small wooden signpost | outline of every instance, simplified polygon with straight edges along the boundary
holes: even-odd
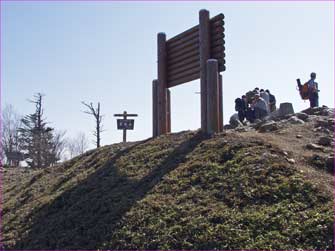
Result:
[[[135,114],[129,114],[125,111],[124,110],[123,114],[114,114],[114,117],[123,117],[123,119],[117,119],[117,129],[119,130],[123,130],[123,143],[127,142],[126,141],[127,130],[133,130],[134,128],[134,119],[127,119],[127,117],[136,117],[139,115]]]
[[[224,15],[220,14],[210,19],[208,10],[200,10],[199,15],[199,24],[167,40],[165,33],[158,33],[157,41],[158,49],[158,78],[152,82],[153,100],[153,138],[171,131],[170,96],[169,88],[200,78],[201,110],[201,127],[202,131],[210,134],[223,131],[222,86],[222,77],[219,72],[225,71],[224,22]]]

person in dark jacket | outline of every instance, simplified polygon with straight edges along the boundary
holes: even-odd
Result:
[[[244,103],[244,109],[247,110],[248,106],[248,100],[246,95],[244,95],[243,94],[242,99]]]
[[[243,102],[244,100],[245,110],[245,116],[246,120],[250,122],[251,123],[253,123],[255,119],[254,115],[254,111],[249,105],[249,103],[247,95],[243,95],[242,98]]]
[[[241,123],[242,121],[242,124],[246,116],[246,111],[248,106],[246,96],[244,95],[240,98],[235,99],[235,109],[238,113],[238,117]]]
[[[271,92],[267,89],[266,91],[269,95],[269,106],[270,112],[274,112],[276,109],[276,99],[274,95],[270,93]]]
[[[238,98],[236,99],[235,100],[235,111],[237,111],[239,121],[242,122],[243,122],[243,121],[245,117],[244,107],[244,103],[243,99],[239,98]]]

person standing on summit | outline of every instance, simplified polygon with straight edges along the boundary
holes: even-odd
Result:
[[[265,89],[261,89],[260,92],[260,97],[265,101],[267,106],[267,110],[268,112],[270,111],[269,106],[269,95],[268,93],[263,90]]]
[[[318,107],[319,105],[319,97],[318,92],[319,92],[318,88],[318,84],[319,83],[315,82],[316,77],[316,73],[312,72],[310,75],[311,79],[307,82],[308,86],[308,89],[309,95],[308,95],[310,103],[310,107]]]

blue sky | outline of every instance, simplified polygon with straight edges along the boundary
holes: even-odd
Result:
[[[34,107],[27,100],[37,92],[45,93],[45,113],[47,118],[56,129],[66,130],[69,137],[81,131],[93,138],[90,134],[94,127],[93,119],[81,111],[85,109],[80,101],[96,103],[100,100],[106,130],[102,136],[102,145],[122,141],[122,131],[116,130],[116,119],[113,114],[125,111],[140,114],[135,120],[135,131],[128,131],[128,140],[133,141],[147,138],[152,135],[152,105],[151,96],[152,80],[156,78],[156,37],[158,32],[165,32],[169,38],[198,23],[198,10],[207,8],[213,17],[219,13],[225,13],[226,70],[223,74],[224,119],[226,124],[234,110],[234,99],[257,86],[266,89],[270,89],[279,102],[292,102],[296,111],[307,108],[310,104],[301,100],[296,89],[296,77],[307,82],[310,72],[316,72],[320,90],[320,104],[334,107],[334,2],[328,2],[148,2],[46,2],[32,1],[12,2],[1,2],[1,104],[13,104],[21,114],[33,113]],[[194,93],[200,89],[198,80],[171,89],[172,101],[172,131],[200,128],[200,96]]]

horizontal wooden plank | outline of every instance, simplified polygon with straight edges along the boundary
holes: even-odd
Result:
[[[171,62],[174,62],[182,60],[182,59],[186,57],[184,55],[190,54],[194,55],[195,53],[199,51],[199,46],[200,45],[196,44],[195,45],[188,47],[173,54],[170,54],[168,59],[167,60]]]
[[[211,48],[210,53],[211,51],[211,55],[222,54],[224,54],[225,50],[225,47],[223,46],[217,46],[219,47]]]
[[[170,65],[168,65],[168,71],[170,71],[180,68],[182,68],[190,64],[193,64],[199,62],[199,57],[191,57]]]
[[[224,34],[225,29],[222,27],[216,27],[215,29],[211,29],[211,33],[210,35],[211,37],[215,37],[215,35]]]
[[[177,41],[186,36],[198,31],[199,30],[199,26],[197,25],[173,37],[168,40],[167,39],[167,43],[171,43]]]
[[[168,78],[168,82],[171,82],[179,79],[183,79],[188,77],[189,76],[193,76],[191,75],[198,74],[196,75],[200,76],[200,68],[196,69],[193,69],[193,71],[190,70],[190,71],[182,73],[179,74],[174,76],[173,78],[169,79]]]
[[[225,59],[224,58],[220,58],[219,60],[218,58],[218,64],[220,65],[224,64],[223,65],[225,64]]]
[[[217,53],[224,52],[224,48],[225,50],[224,46],[216,46],[218,47],[211,48],[210,51],[211,55],[213,55]]]
[[[211,58],[219,60],[224,60],[225,58],[225,54],[223,53],[216,53],[218,54],[211,55]]]
[[[189,40],[184,43],[170,49],[167,49],[167,57],[170,58],[177,56],[175,55],[179,55],[185,52],[182,51],[189,50],[187,49],[191,48],[195,49],[199,47],[199,41],[198,37],[196,37],[194,38]]]
[[[223,34],[225,30],[224,27],[220,26],[216,27],[210,30],[210,36],[212,37],[218,34],[222,34],[221,33]]]
[[[225,65],[223,64],[219,64],[219,68],[218,66],[219,70],[219,72],[225,71],[226,69]]]
[[[212,34],[211,37],[211,41],[215,41],[220,39],[224,39],[225,38],[225,34],[223,33],[215,33],[217,34]]]
[[[224,46],[224,42],[225,42],[222,38],[214,41],[211,41],[211,48],[214,48],[220,46]]]
[[[115,117],[125,117],[123,116],[132,117],[136,117],[139,115],[137,114],[125,114],[127,115],[123,114],[114,114]]]
[[[218,64],[219,71],[223,71],[227,68],[225,68],[225,64],[223,63],[219,63],[221,64]]]
[[[215,58],[217,59],[219,64],[223,63],[224,65],[225,61],[225,58],[223,57],[219,57]]]
[[[225,38],[225,34],[223,33],[217,33],[212,35],[211,36],[211,41],[215,41],[220,39],[224,39]]]
[[[199,60],[200,55],[198,50],[194,50],[184,54],[177,57],[168,59],[167,62],[168,67],[172,67],[170,66],[177,64],[179,65],[179,62],[192,58],[196,58],[194,59]]]
[[[168,81],[168,82],[175,81],[173,80],[184,78],[188,76],[189,75],[193,75],[195,73],[199,73],[200,75],[199,71],[200,73],[200,68],[198,67],[199,68],[195,68],[182,72],[180,72],[180,73],[169,76]]]
[[[194,36],[184,41],[179,41],[180,43],[174,47],[168,48],[168,51],[167,58],[173,62],[180,60],[179,58],[174,58],[178,56],[182,56],[182,58],[184,58],[183,56],[184,54],[189,52],[192,50],[198,50],[199,47],[198,36]],[[224,41],[218,42],[218,40],[223,40],[224,36],[224,33],[218,33],[224,30],[222,28],[218,28],[214,31],[217,33],[211,34],[211,40],[214,41],[212,47],[218,45],[219,43],[224,44]]]
[[[224,38],[224,34],[216,34],[212,36],[211,39],[211,47],[215,47],[216,44],[220,44],[220,43],[224,44],[225,43]]]
[[[210,58],[215,59],[219,61],[220,62],[225,63],[225,57],[222,55],[216,55]]]
[[[185,42],[184,41],[194,37],[198,36],[199,31],[199,27],[197,25],[189,30],[185,31],[186,32],[181,33],[175,37],[171,38],[172,39],[167,40],[167,48],[170,48],[180,44],[181,43]]]
[[[170,50],[190,40],[191,40],[195,39],[199,37],[199,32],[197,29],[195,32],[188,34],[175,41],[171,42],[167,42],[167,49]]]
[[[200,78],[200,73],[195,73],[193,74],[183,78],[177,79],[173,81],[168,82],[167,84],[168,88],[172,87],[185,83],[195,80]]]
[[[199,68],[200,65],[198,61],[196,59],[195,61],[188,63],[184,63],[184,64],[174,68],[170,69],[168,69],[167,73],[169,78],[170,77],[173,75],[178,74],[180,74],[179,73],[190,69]],[[216,59],[220,62],[225,63],[225,54],[223,53],[218,53],[211,56],[211,59]]]
[[[225,19],[224,18],[224,14],[221,13],[217,15],[210,19],[210,23],[213,23],[219,20]]]
[[[200,77],[199,32],[199,24],[173,37],[167,41],[167,67],[168,87],[170,87],[190,81],[194,80]],[[224,52],[224,15],[220,14],[210,19],[210,38],[212,42],[211,45],[211,58],[219,59],[219,69],[223,70],[225,61],[224,60],[225,55]]]
[[[212,29],[218,27],[223,27],[225,23],[224,22],[223,20],[218,20],[218,21],[210,23],[210,28]]]
[[[168,77],[179,73],[190,69],[200,67],[200,61],[198,60],[187,64],[185,64],[179,67],[170,69],[168,67],[167,71]]]
[[[213,47],[211,47],[211,53],[214,54],[217,52],[223,52],[224,50],[224,46],[220,45],[219,46]]]
[[[191,37],[196,35],[194,34],[198,34],[199,30],[199,25],[196,25],[189,29],[167,40],[167,48],[175,46],[180,43],[180,40],[187,40],[187,37]],[[224,15],[222,13],[210,19],[210,25],[213,26],[223,25],[224,24],[223,19],[224,19]],[[176,42],[179,41],[178,43]]]
[[[189,57],[185,57],[185,58],[177,62],[172,63],[168,63],[168,67],[167,65],[168,71],[172,71],[176,69],[183,68],[184,68],[191,64],[198,64],[199,60],[199,56],[195,53],[195,55]],[[217,47],[212,50],[211,51],[211,58],[217,59],[224,58],[225,56],[224,49],[226,48],[222,47]]]
[[[187,77],[187,76],[192,75],[196,73],[199,73],[200,75],[200,67],[194,67],[196,68],[192,68],[188,70],[181,72],[177,74],[172,75],[168,77],[168,82]]]
[[[193,47],[189,47],[173,55],[169,55],[167,60],[168,68],[175,68],[179,67],[183,65],[183,63],[178,62],[182,62],[186,60],[186,63],[190,63],[191,60],[189,59],[193,57],[195,61],[200,59],[199,58],[199,45],[194,45]],[[224,46],[224,42],[221,38],[221,40],[217,40],[214,44],[213,43],[210,49],[211,53],[211,55],[221,52],[223,53],[225,48]]]

